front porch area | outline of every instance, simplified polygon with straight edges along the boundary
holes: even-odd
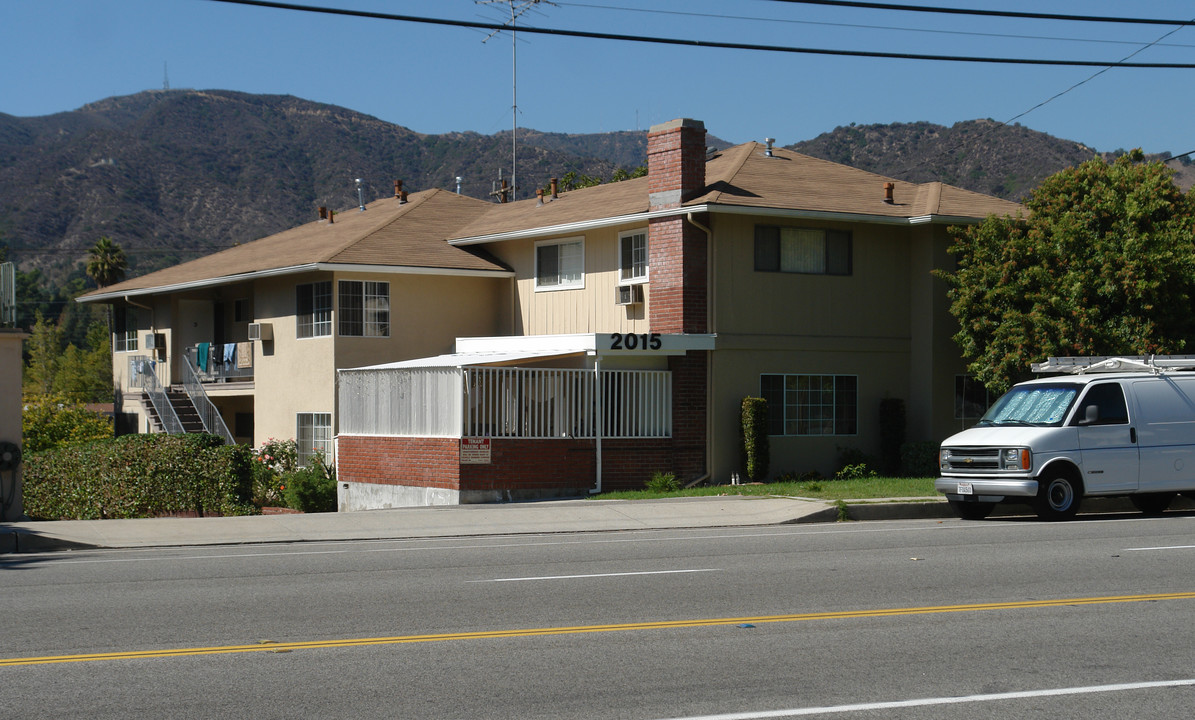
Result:
[[[708,343],[704,335],[700,341],[643,344],[654,357],[611,357],[609,353],[569,346],[483,350],[339,372],[340,423],[337,444],[339,509],[348,510],[574,497],[604,490],[639,488],[656,472],[678,472],[703,465],[704,444],[692,442],[693,428],[699,426],[704,437],[705,399],[673,392],[678,371],[682,376],[681,387],[691,388],[693,371],[701,372],[700,386],[704,388],[705,352],[679,346]],[[673,420],[678,411],[687,415],[679,438]],[[646,367],[604,368],[604,364],[641,365]],[[686,355],[702,358],[700,365],[687,361]]]

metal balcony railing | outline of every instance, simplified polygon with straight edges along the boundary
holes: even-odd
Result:
[[[165,390],[157,377],[158,363],[145,356],[131,356],[128,360],[128,387],[141,388],[147,395],[165,433],[172,434],[183,434],[185,430],[166,394]]]
[[[183,384],[186,392],[197,412],[205,430],[211,434],[218,435],[223,438],[226,444],[231,445],[236,443],[219,411],[210,400],[199,378],[190,362],[185,362],[183,373]]]
[[[184,353],[186,363],[191,367],[199,382],[225,382],[231,380],[252,380],[254,373],[253,365],[255,360],[254,343],[246,343],[213,344],[193,345],[185,348]]]

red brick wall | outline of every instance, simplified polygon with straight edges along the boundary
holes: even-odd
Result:
[[[538,439],[492,439],[491,444],[491,463],[487,465],[459,465],[459,440],[451,438],[420,438],[341,435],[338,441],[338,479],[345,482],[367,483],[439,488],[464,491],[487,491],[492,490],[551,494],[566,490],[582,495],[595,485],[596,449],[594,440]],[[671,441],[667,439],[610,439],[602,442],[603,490],[642,488],[655,471],[680,473]]]
[[[682,480],[688,481],[707,473],[706,459],[708,404],[708,352],[690,351],[686,356],[669,358],[669,366],[672,373],[673,408],[672,413],[673,428],[672,439],[675,471]]]
[[[337,472],[339,481],[456,489],[460,484],[459,440],[454,438],[426,438],[341,435],[338,439],[337,458]]]

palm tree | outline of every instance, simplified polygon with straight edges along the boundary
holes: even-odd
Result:
[[[120,281],[124,278],[127,267],[127,261],[123,250],[107,236],[101,236],[94,246],[89,250],[90,259],[85,268],[86,274],[96,282],[98,287],[102,288]]]

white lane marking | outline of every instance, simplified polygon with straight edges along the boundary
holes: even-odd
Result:
[[[1132,551],[1143,551],[1166,550],[1195,549],[1195,545],[1179,545],[1177,546],[1168,546],[1148,547],[1128,548],[1124,550],[1125,552]]]
[[[646,571],[574,575],[503,578],[466,581],[472,583],[505,582],[574,579],[652,575],[710,572],[718,571],[720,569],[688,569],[684,570]]]
[[[1110,685],[1063,688],[938,698],[927,698],[899,701],[882,702],[755,712],[746,712],[676,718],[669,720],[762,720],[770,718],[782,718],[835,713],[847,713],[940,705],[1011,700],[1046,697],[1128,691],[1145,689],[1190,686],[1195,685],[1195,678],[1178,680],[1114,684]]]
[[[465,544],[431,545],[411,548],[410,543],[451,540],[455,538],[430,538],[327,541],[318,543],[284,544],[289,548],[322,544],[333,544],[339,546],[403,542],[404,546],[370,549],[353,548],[332,550],[296,550],[265,552],[230,552],[176,556],[154,554],[130,558],[63,559],[61,553],[38,553],[19,556],[62,564],[93,564],[126,562],[195,560],[312,555],[475,549],[495,549],[515,547],[535,547],[635,543],[647,540],[654,542],[801,536],[813,535],[889,533],[909,530],[909,528],[883,528],[754,532],[660,537],[654,533],[676,532],[676,529],[618,531],[623,535],[633,533],[642,535],[652,533],[651,537],[557,540],[537,542],[508,542],[498,543],[477,541]],[[78,551],[101,553],[142,553],[167,551],[171,548],[147,548],[121,548],[106,550]],[[938,525],[919,529],[935,531],[965,529],[971,526],[950,526]],[[497,539],[509,540],[513,536],[493,536]],[[246,544],[246,547],[262,547],[262,544]],[[519,537],[545,537],[543,534]],[[199,546],[180,546],[194,550]]]

